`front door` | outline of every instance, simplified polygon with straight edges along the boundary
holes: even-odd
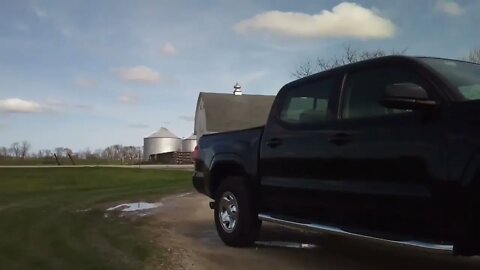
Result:
[[[379,102],[387,85],[399,83],[414,83],[425,89],[432,99],[432,86],[410,67],[377,66],[349,72],[342,94],[341,117],[336,126],[336,133],[348,137],[348,143],[337,146],[338,157],[342,163],[342,170],[337,173],[338,184],[343,187],[343,203],[348,205],[348,210],[342,222],[344,226],[372,229],[404,235],[422,231],[423,235],[430,233],[441,217],[441,208],[435,201],[433,181],[445,178],[446,172],[444,146],[446,141],[445,132],[441,129],[439,113],[431,112],[388,109],[382,106]]]

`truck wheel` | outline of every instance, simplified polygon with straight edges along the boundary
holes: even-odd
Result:
[[[261,226],[261,222],[257,216],[257,210],[256,201],[251,191],[247,188],[246,181],[243,177],[228,177],[222,181],[216,193],[215,202],[214,216],[217,232],[224,243],[229,246],[242,247],[252,245],[257,238]]]

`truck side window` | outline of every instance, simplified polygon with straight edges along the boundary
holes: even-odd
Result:
[[[331,95],[338,86],[338,78],[330,78],[305,84],[297,88],[293,89],[286,95],[280,118],[284,122],[292,124],[304,124],[327,121],[329,109],[330,111],[329,102]]]
[[[408,110],[389,109],[381,105],[379,102],[387,85],[398,83],[414,83],[422,86],[420,77],[414,72],[408,69],[394,68],[379,68],[360,71],[349,74],[345,88],[345,92],[343,100],[342,119],[362,118],[409,112]]]

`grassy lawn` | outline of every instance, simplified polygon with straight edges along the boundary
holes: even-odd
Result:
[[[57,165],[56,159],[52,158],[47,158],[39,159],[28,158],[24,159],[0,159],[0,165],[6,166],[21,165],[19,166],[32,165]],[[95,159],[74,159],[76,165],[122,165],[121,161],[117,160]],[[61,165],[73,165],[70,159],[66,158],[60,158],[59,160]]]
[[[158,201],[161,196],[169,193],[191,191],[190,172],[112,168],[52,168],[22,169],[0,169],[0,269],[143,269],[148,259],[155,258],[163,258],[163,250],[155,246],[141,228],[145,218],[133,220],[117,217],[104,218],[104,209],[105,205],[128,200]],[[81,212],[77,210],[92,208],[92,210]]]

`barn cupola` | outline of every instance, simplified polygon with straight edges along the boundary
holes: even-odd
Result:
[[[233,94],[236,95],[241,95],[243,94],[241,89],[241,85],[237,82],[234,86],[234,90]]]

